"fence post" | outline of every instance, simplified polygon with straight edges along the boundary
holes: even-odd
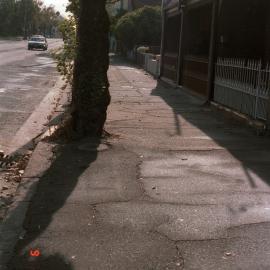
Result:
[[[165,38],[165,32],[166,16],[166,12],[164,10],[164,2],[166,1],[162,1],[162,25],[161,36],[161,40],[160,57],[160,63],[159,78],[163,75],[163,71],[164,55]]]
[[[267,111],[267,117],[266,126],[269,136],[270,134],[270,91],[268,91],[268,96]]]
[[[185,27],[185,5],[184,1],[180,2],[180,9],[181,23],[179,37],[179,47],[178,54],[177,73],[177,84],[180,85],[182,84],[182,76],[183,58],[183,54],[184,48],[183,50],[184,45]]]
[[[256,97],[255,104],[254,119],[257,119],[258,106],[259,94],[260,89],[261,85],[261,78],[262,68],[262,64],[261,59],[258,65],[258,76],[256,90]]]
[[[160,74],[160,60],[158,59],[156,59],[156,77],[158,78]]]
[[[220,4],[220,0],[213,0],[212,5],[212,15],[211,30],[210,45],[209,49],[208,70],[208,77],[207,96],[207,100],[208,102],[213,99],[214,91],[214,80],[215,70],[216,52],[217,40],[218,14]]]

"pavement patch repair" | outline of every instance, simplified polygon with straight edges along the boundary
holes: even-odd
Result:
[[[1,265],[1,269],[18,270],[128,270],[255,270],[270,269],[270,192],[269,188],[270,174],[270,138],[256,136],[253,131],[238,122],[214,111],[201,100],[180,90],[166,86],[141,70],[116,57],[112,59],[109,72],[110,90],[112,98],[105,127],[106,136],[99,138],[86,138],[80,141],[63,142],[56,139],[42,141],[38,143],[22,176],[22,181],[18,188],[16,200],[4,221],[1,233],[0,257],[7,263]]]

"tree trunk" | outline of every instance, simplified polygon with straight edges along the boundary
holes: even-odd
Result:
[[[109,29],[109,19],[105,7],[106,0],[80,0],[80,11],[78,23],[78,45],[77,56],[75,61],[74,74],[73,93],[72,97],[74,128],[77,133],[83,136],[97,136],[101,135],[106,118],[106,114],[107,108],[110,102],[109,85],[107,76],[107,72],[109,65],[109,41],[108,37]]]

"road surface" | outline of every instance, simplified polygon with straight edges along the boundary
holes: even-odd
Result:
[[[50,57],[49,52],[39,51],[27,51],[27,41],[6,41],[0,40],[0,148],[5,150],[10,147],[10,143],[18,131],[25,122],[52,88],[59,77],[56,67],[55,61]],[[48,39],[49,46],[49,50],[61,46],[61,40],[57,39]]]

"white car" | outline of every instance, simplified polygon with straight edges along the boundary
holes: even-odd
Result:
[[[28,50],[39,49],[45,50],[44,51],[48,49],[48,44],[46,38],[43,36],[33,36],[29,39],[28,44]]]

